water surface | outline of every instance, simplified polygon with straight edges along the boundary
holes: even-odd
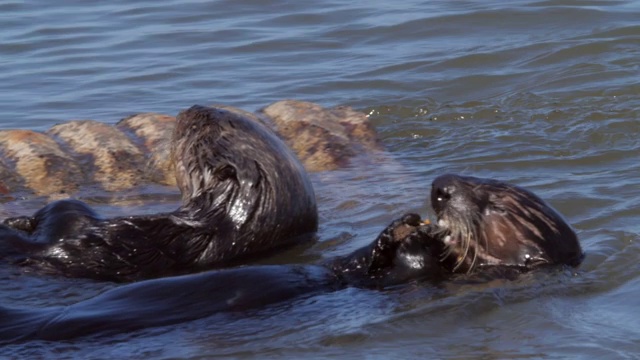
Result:
[[[208,358],[218,356],[245,358],[516,358],[636,358],[640,352],[640,325],[635,317],[640,305],[640,66],[640,1],[326,1],[321,4],[297,1],[114,1],[97,4],[68,1],[3,2],[0,12],[0,128],[46,129],[56,123],[73,119],[92,119],[113,123],[130,114],[149,111],[172,114],[191,105],[221,103],[253,111],[284,98],[313,101],[325,106],[350,105],[369,114],[391,158],[382,165],[356,165],[348,169],[312,175],[322,216],[318,243],[310,248],[294,250],[272,261],[306,261],[343,254],[371,241],[387,222],[407,211],[428,212],[427,195],[431,179],[444,172],[499,178],[530,188],[564,214],[577,231],[588,257],[579,269],[527,275],[517,281],[477,286],[451,284],[445,289],[416,284],[383,292],[351,289],[284,303],[242,314],[222,314],[197,321],[114,336],[86,338],[69,342],[16,344],[0,348],[0,355],[10,358]],[[72,303],[115,286],[82,280],[41,277],[1,265],[0,300],[3,306],[36,307]],[[105,214],[166,211],[176,206],[179,197],[165,194],[150,201],[119,207],[104,205],[99,199],[85,198]],[[40,207],[42,199],[22,199],[0,205],[3,214],[15,214]]]

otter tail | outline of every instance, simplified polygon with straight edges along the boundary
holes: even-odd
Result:
[[[31,340],[37,338],[38,330],[50,320],[57,313],[51,311],[55,308],[36,310],[14,309],[4,307],[0,307],[0,346],[21,341]]]
[[[97,296],[57,310],[50,310],[51,317],[38,328],[36,337],[45,340],[65,340],[97,333],[105,334],[127,332],[145,328],[169,325],[206,317],[219,312],[238,311],[256,308],[290,299],[300,295],[310,295],[314,293],[333,290],[338,285],[334,273],[322,266],[306,265],[262,265],[210,271],[201,273],[142,281],[121,286],[109,290]]]

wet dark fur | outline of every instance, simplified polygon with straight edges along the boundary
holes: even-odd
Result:
[[[435,237],[439,230],[435,226],[421,224],[419,214],[406,214],[401,218],[394,221],[370,245],[355,251],[348,256],[338,258],[326,264],[344,279],[347,283],[370,287],[383,287],[405,283],[414,280],[427,279],[431,281],[443,280],[446,275],[446,271],[441,265],[438,257],[442,249],[441,244]]]
[[[576,234],[560,215],[536,195],[520,187],[495,180],[448,174],[437,177],[432,183],[431,202],[441,228],[444,245],[442,258],[445,266],[453,272],[472,272],[481,268],[496,266],[516,267],[523,271],[544,265],[557,264],[578,266],[584,257]]]
[[[36,309],[12,309],[0,307],[0,344],[37,339],[56,340],[67,339],[99,333],[104,334],[130,331],[142,328],[172,324],[204,317],[223,311],[239,311],[267,305],[296,297],[337,290],[349,286],[380,288],[406,283],[415,280],[439,281],[444,276],[438,258],[432,254],[432,246],[439,244],[432,234],[433,226],[420,224],[418,215],[408,214],[388,225],[372,243],[348,255],[316,265],[280,265],[250,266],[210,271],[194,274],[135,282],[109,290],[97,296],[66,307],[56,307]]]
[[[128,281],[199,271],[224,265],[230,262],[310,238],[317,229],[318,220],[315,196],[308,176],[296,158],[281,140],[263,125],[228,111],[200,106],[194,106],[178,115],[172,139],[172,156],[176,169],[176,177],[183,201],[181,206],[173,212],[153,215],[119,217],[108,219],[101,218],[81,201],[65,200],[49,204],[33,216],[8,219],[0,227],[0,257],[10,257],[22,264],[49,273],[59,273],[72,277],[85,277],[103,280]]]

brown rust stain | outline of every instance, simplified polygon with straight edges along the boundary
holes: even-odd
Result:
[[[82,171],[71,156],[63,151],[55,141],[45,134],[29,130],[6,130],[0,132],[0,149],[5,156],[12,164],[17,175],[22,178],[22,182],[37,195],[64,194],[75,192],[84,179]]]
[[[293,100],[284,100],[272,104],[263,109],[262,113],[269,117],[273,122],[275,129],[286,142],[294,151],[309,171],[323,171],[336,169],[347,165],[352,158],[369,151],[381,149],[376,133],[365,114],[348,107],[325,108],[315,103]]]
[[[142,113],[124,119],[117,123],[115,127],[127,133],[130,133],[141,142],[145,149],[146,161],[144,169],[147,178],[158,183],[171,186],[176,186],[176,182],[174,169],[170,154],[170,144],[173,130],[175,126],[176,117],[154,113]]]
[[[93,162],[93,180],[99,184],[107,191],[119,191],[129,189],[145,181],[142,166],[144,159],[143,153],[124,133],[112,126],[92,120],[79,120],[56,125],[49,129],[47,133],[58,138],[68,146],[75,153],[89,156]]]
[[[27,188],[39,195],[66,194],[76,192],[81,185],[98,185],[107,191],[122,191],[150,181],[171,186],[176,186],[175,173],[170,154],[170,144],[176,117],[155,113],[142,113],[123,119],[114,126],[90,120],[72,121],[56,125],[45,133],[28,130],[0,130],[0,165],[4,164],[5,171],[0,173],[0,193],[13,192]],[[377,135],[368,118],[365,114],[348,107],[325,108],[315,103],[293,100],[283,100],[270,105],[257,114],[225,105],[214,105],[263,123],[272,128],[292,148],[308,171],[323,171],[335,169],[348,165],[356,156],[382,150]]]
[[[9,167],[0,159],[0,194],[5,195],[9,195],[13,191],[17,191],[19,187],[17,177]]]

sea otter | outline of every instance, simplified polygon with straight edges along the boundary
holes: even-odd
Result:
[[[336,290],[349,286],[377,288],[403,284],[415,280],[437,283],[451,279],[457,273],[483,273],[498,268],[509,268],[521,272],[547,265],[579,265],[584,255],[575,234],[558,213],[534,194],[519,187],[495,180],[444,174],[432,182],[431,202],[438,219],[436,224],[423,224],[417,214],[408,214],[393,222],[370,244],[348,255],[313,265],[304,264],[247,266],[137,282],[112,289],[97,296],[69,306],[38,309],[18,309],[0,308],[0,343],[34,339],[67,339],[91,334],[120,332],[193,320],[219,312],[254,308],[300,296]]]
[[[94,297],[69,306],[34,309],[13,309],[0,307],[0,344],[37,339],[59,340],[99,333],[124,332],[142,328],[172,324],[201,318],[223,311],[239,311],[267,305],[300,296],[338,290],[350,286],[370,288],[382,288],[414,281],[439,281],[445,278],[445,271],[433,249],[439,247],[438,242],[433,236],[438,230],[432,225],[424,225],[417,214],[407,214],[387,226],[372,243],[348,255],[313,265],[258,265],[206,271],[201,273],[147,280],[119,286]]]
[[[8,218],[0,228],[0,258],[9,257],[21,264],[48,273],[122,282],[194,272],[217,267],[267,251],[312,238],[317,229],[318,217],[315,197],[309,177],[297,159],[283,142],[263,124],[225,110],[197,105],[179,113],[172,137],[171,154],[175,169],[177,183],[182,196],[182,205],[173,212],[150,215],[102,218],[84,203],[76,200],[64,200],[51,203],[30,217]]]
[[[466,273],[482,271],[492,267],[505,267],[525,271],[545,265],[560,265],[578,266],[583,258],[583,253],[576,234],[559,213],[533,193],[520,187],[496,180],[450,174],[438,176],[432,183],[431,203],[436,215],[443,247],[442,252],[443,265],[453,272]]]

